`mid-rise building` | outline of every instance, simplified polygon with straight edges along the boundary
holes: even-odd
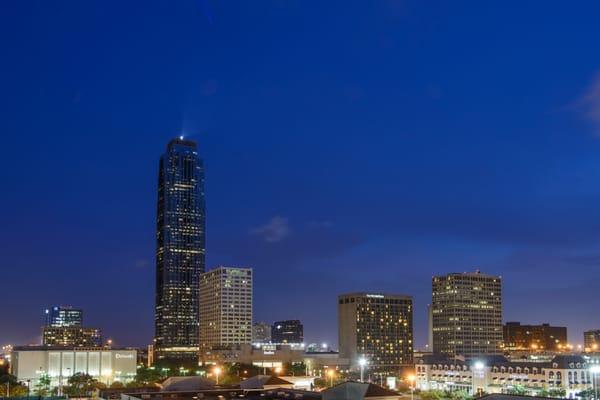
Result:
[[[159,164],[157,214],[156,251],[155,335],[154,340],[156,359],[188,359],[193,360],[197,358],[199,334],[199,279],[205,268],[205,214],[204,191],[204,172],[203,163],[198,154],[196,143],[180,137],[169,142]]]
[[[205,359],[207,354],[214,348],[220,348],[238,344],[252,344],[252,317],[253,313],[252,302],[252,291],[253,277],[251,268],[226,267],[219,267],[200,275],[200,343],[201,359]]]
[[[584,347],[586,352],[595,352],[600,350],[600,330],[590,330],[584,332]]]
[[[280,321],[277,321],[272,324],[271,331],[271,342],[279,344],[302,344],[304,341],[303,326],[300,320],[284,320]]]
[[[351,368],[356,371],[359,367],[359,360],[364,358],[371,372],[386,374],[398,374],[401,368],[411,364],[413,360],[413,304],[412,297],[403,295],[394,295],[375,293],[351,293],[338,296],[339,357],[350,361]]]
[[[77,326],[79,327],[83,325],[83,311],[69,306],[54,306],[45,310],[45,325],[52,327],[72,327]]]
[[[57,346],[62,347],[97,347],[102,345],[102,340],[100,330],[96,328],[86,328],[79,326],[60,326],[56,327],[50,326],[46,326],[42,328],[42,344],[49,347],[53,347]]]
[[[431,312],[433,339],[433,353],[454,356],[459,355],[467,357],[486,355],[500,354],[503,342],[501,277],[483,274],[478,271],[471,273],[451,273],[446,275],[432,277],[432,297]]]
[[[258,344],[267,343],[271,343],[271,325],[267,323],[262,322],[258,322],[253,324],[252,331],[252,343]]]
[[[66,384],[69,377],[77,373],[88,374],[100,382],[109,385],[116,381],[126,383],[134,380],[136,373],[136,350],[130,349],[84,348],[86,349],[65,347],[59,348],[52,348],[45,346],[22,346],[13,348],[11,372],[20,381],[29,383],[31,388],[35,387],[41,377],[48,376],[52,387],[56,387]]]
[[[422,390],[432,390],[453,391],[462,390],[474,395],[485,393],[506,393],[517,388],[532,396],[548,396],[566,398],[577,398],[579,392],[587,390],[593,387],[590,365],[584,357],[576,355],[557,355],[546,361],[511,361],[502,356],[485,356],[466,360],[435,355],[421,357],[416,363],[416,388]]]
[[[546,323],[539,325],[523,325],[519,322],[507,322],[503,327],[504,350],[528,350],[551,351],[560,351],[567,343],[567,328],[552,326]]]

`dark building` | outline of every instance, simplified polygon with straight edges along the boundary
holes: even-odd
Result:
[[[303,333],[303,326],[299,320],[285,320],[283,321],[278,321],[274,322],[271,328],[271,342],[279,344],[300,344],[304,342]]]
[[[590,330],[584,332],[584,347],[586,352],[596,352],[600,350],[600,330]]]
[[[83,325],[83,311],[80,309],[76,309],[71,307],[65,306],[54,306],[45,310],[45,317],[46,321],[44,325],[52,327],[74,327]]]
[[[352,369],[357,370],[360,366],[360,361],[363,357],[367,364],[369,372],[398,374],[399,368],[413,364],[413,306],[412,297],[403,295],[394,295],[374,293],[352,293],[339,296],[338,303],[339,357],[349,360]]]
[[[42,332],[42,344],[51,347],[98,347],[102,345],[102,342],[100,330],[96,328],[86,328],[79,326],[44,326]]]
[[[467,357],[486,355],[500,354],[503,342],[502,323],[502,307],[501,278],[476,272],[468,273],[452,273],[442,276],[432,277],[432,288],[431,322],[433,345],[433,352],[449,356],[461,355]]]
[[[503,327],[504,348],[507,350],[547,350],[554,351],[562,349],[567,343],[567,327],[555,327],[548,324],[534,325],[522,325],[518,322],[507,322]]]
[[[155,347],[156,361],[166,358],[173,359],[197,359],[199,336],[199,276],[205,269],[205,228],[204,175],[203,162],[198,156],[196,143],[181,137],[169,142],[159,164],[157,218],[155,335]]]

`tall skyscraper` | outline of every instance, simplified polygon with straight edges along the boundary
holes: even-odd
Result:
[[[431,307],[433,339],[433,352],[450,356],[460,355],[470,357],[481,355],[500,354],[503,340],[501,278],[484,274],[477,271],[473,273],[452,273],[447,275],[432,277],[432,303]]]
[[[80,309],[76,309],[69,306],[54,306],[45,310],[46,326],[57,327],[82,326],[83,322],[83,311]]]
[[[338,302],[339,356],[350,360],[351,368],[355,370],[359,368],[359,361],[362,357],[367,361],[369,372],[385,374],[397,374],[401,367],[412,364],[413,358],[413,310],[412,297],[403,295],[395,295],[367,293],[352,293],[339,296]]]
[[[271,328],[271,342],[279,344],[302,344],[304,340],[303,331],[303,326],[299,320],[284,320],[274,322]]]
[[[199,325],[199,279],[205,268],[205,226],[204,173],[203,162],[199,157],[196,143],[182,137],[169,141],[166,151],[161,157],[159,165],[157,213],[156,283],[155,330],[155,349],[156,361],[163,359],[196,359],[198,351]]]
[[[201,275],[200,282],[200,345],[201,359],[213,349],[240,344],[250,344],[252,340],[252,317],[253,313],[252,304],[252,268],[219,267]]]
[[[271,325],[267,323],[263,322],[257,322],[253,324],[252,331],[252,343],[271,343]]]

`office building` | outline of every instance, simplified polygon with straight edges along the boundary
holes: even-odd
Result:
[[[600,330],[590,330],[584,332],[584,347],[586,352],[595,352],[600,350]]]
[[[252,318],[253,314],[252,301],[252,269],[248,268],[228,267],[219,267],[201,275],[200,280],[200,342],[201,360],[206,359],[206,355],[216,348],[220,348],[238,344],[252,344]]]
[[[252,343],[260,344],[265,343],[271,343],[271,325],[267,323],[262,322],[258,322],[253,324],[252,331]]]
[[[69,306],[54,306],[45,310],[45,318],[46,320],[45,325],[51,327],[79,327],[83,325],[83,311],[80,309],[76,309]]]
[[[31,388],[35,387],[41,377],[47,375],[53,388],[67,383],[68,378],[72,375],[78,373],[88,374],[100,382],[109,385],[116,381],[126,383],[134,380],[136,373],[136,350],[128,349],[88,348],[84,349],[64,347],[60,348],[50,348],[46,346],[24,346],[13,348],[11,373],[16,376],[19,381],[29,382]]]
[[[279,344],[302,344],[304,340],[303,330],[303,326],[299,320],[283,320],[281,321],[277,321],[272,324],[271,331],[271,342]]]
[[[567,343],[567,328],[551,326],[549,324],[533,325],[521,325],[520,322],[507,322],[503,327],[504,350],[528,350],[551,351],[560,351]]]
[[[432,301],[431,310],[433,341],[433,352],[450,356],[459,355],[469,357],[481,355],[500,354],[503,342],[501,278],[476,272],[470,273],[452,273],[447,275],[432,277]]]
[[[446,357],[439,355],[428,355],[418,360],[415,367],[416,373],[416,388],[420,390],[465,391],[472,395],[487,393],[505,393],[518,387],[530,396],[576,398],[579,392],[592,389],[593,385],[589,362],[584,357],[576,355],[557,355],[546,361],[511,361],[502,356],[485,356],[467,360]]]
[[[61,326],[57,327],[49,326],[42,327],[42,344],[51,347],[57,346],[78,347],[94,347],[101,346],[102,342],[100,330],[96,328],[86,328],[79,326]]]
[[[413,302],[411,296],[367,293],[352,293],[339,296],[338,303],[339,357],[350,360],[351,368],[356,371],[359,367],[359,359],[364,358],[368,364],[369,372],[393,374],[399,372],[401,367],[411,364],[413,360]]]
[[[163,359],[197,359],[199,331],[199,279],[205,268],[205,219],[203,162],[198,155],[196,142],[181,138],[170,140],[159,164],[157,215],[155,334],[154,341],[156,361]]]

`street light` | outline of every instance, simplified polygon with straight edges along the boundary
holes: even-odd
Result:
[[[328,377],[329,375],[330,381],[330,386],[333,386],[333,379],[335,374],[334,370],[330,369],[327,372]]]
[[[410,383],[411,381],[410,391],[411,389],[411,400],[414,400],[414,388],[415,390],[414,384],[416,379],[415,375],[410,374],[407,378]]]
[[[363,357],[361,357],[358,361],[360,368],[360,381],[363,382],[364,380],[364,369],[367,364],[367,360]]]
[[[282,371],[282,367],[279,366],[274,369],[275,374],[280,375]]]
[[[594,399],[597,400],[598,398],[596,379],[596,374],[600,373],[600,365],[596,364],[594,364],[589,369],[592,376],[592,381],[594,393]]]
[[[216,385],[219,385],[219,375],[220,375],[222,371],[220,367],[216,366],[213,370],[214,375],[215,373],[216,379]]]

